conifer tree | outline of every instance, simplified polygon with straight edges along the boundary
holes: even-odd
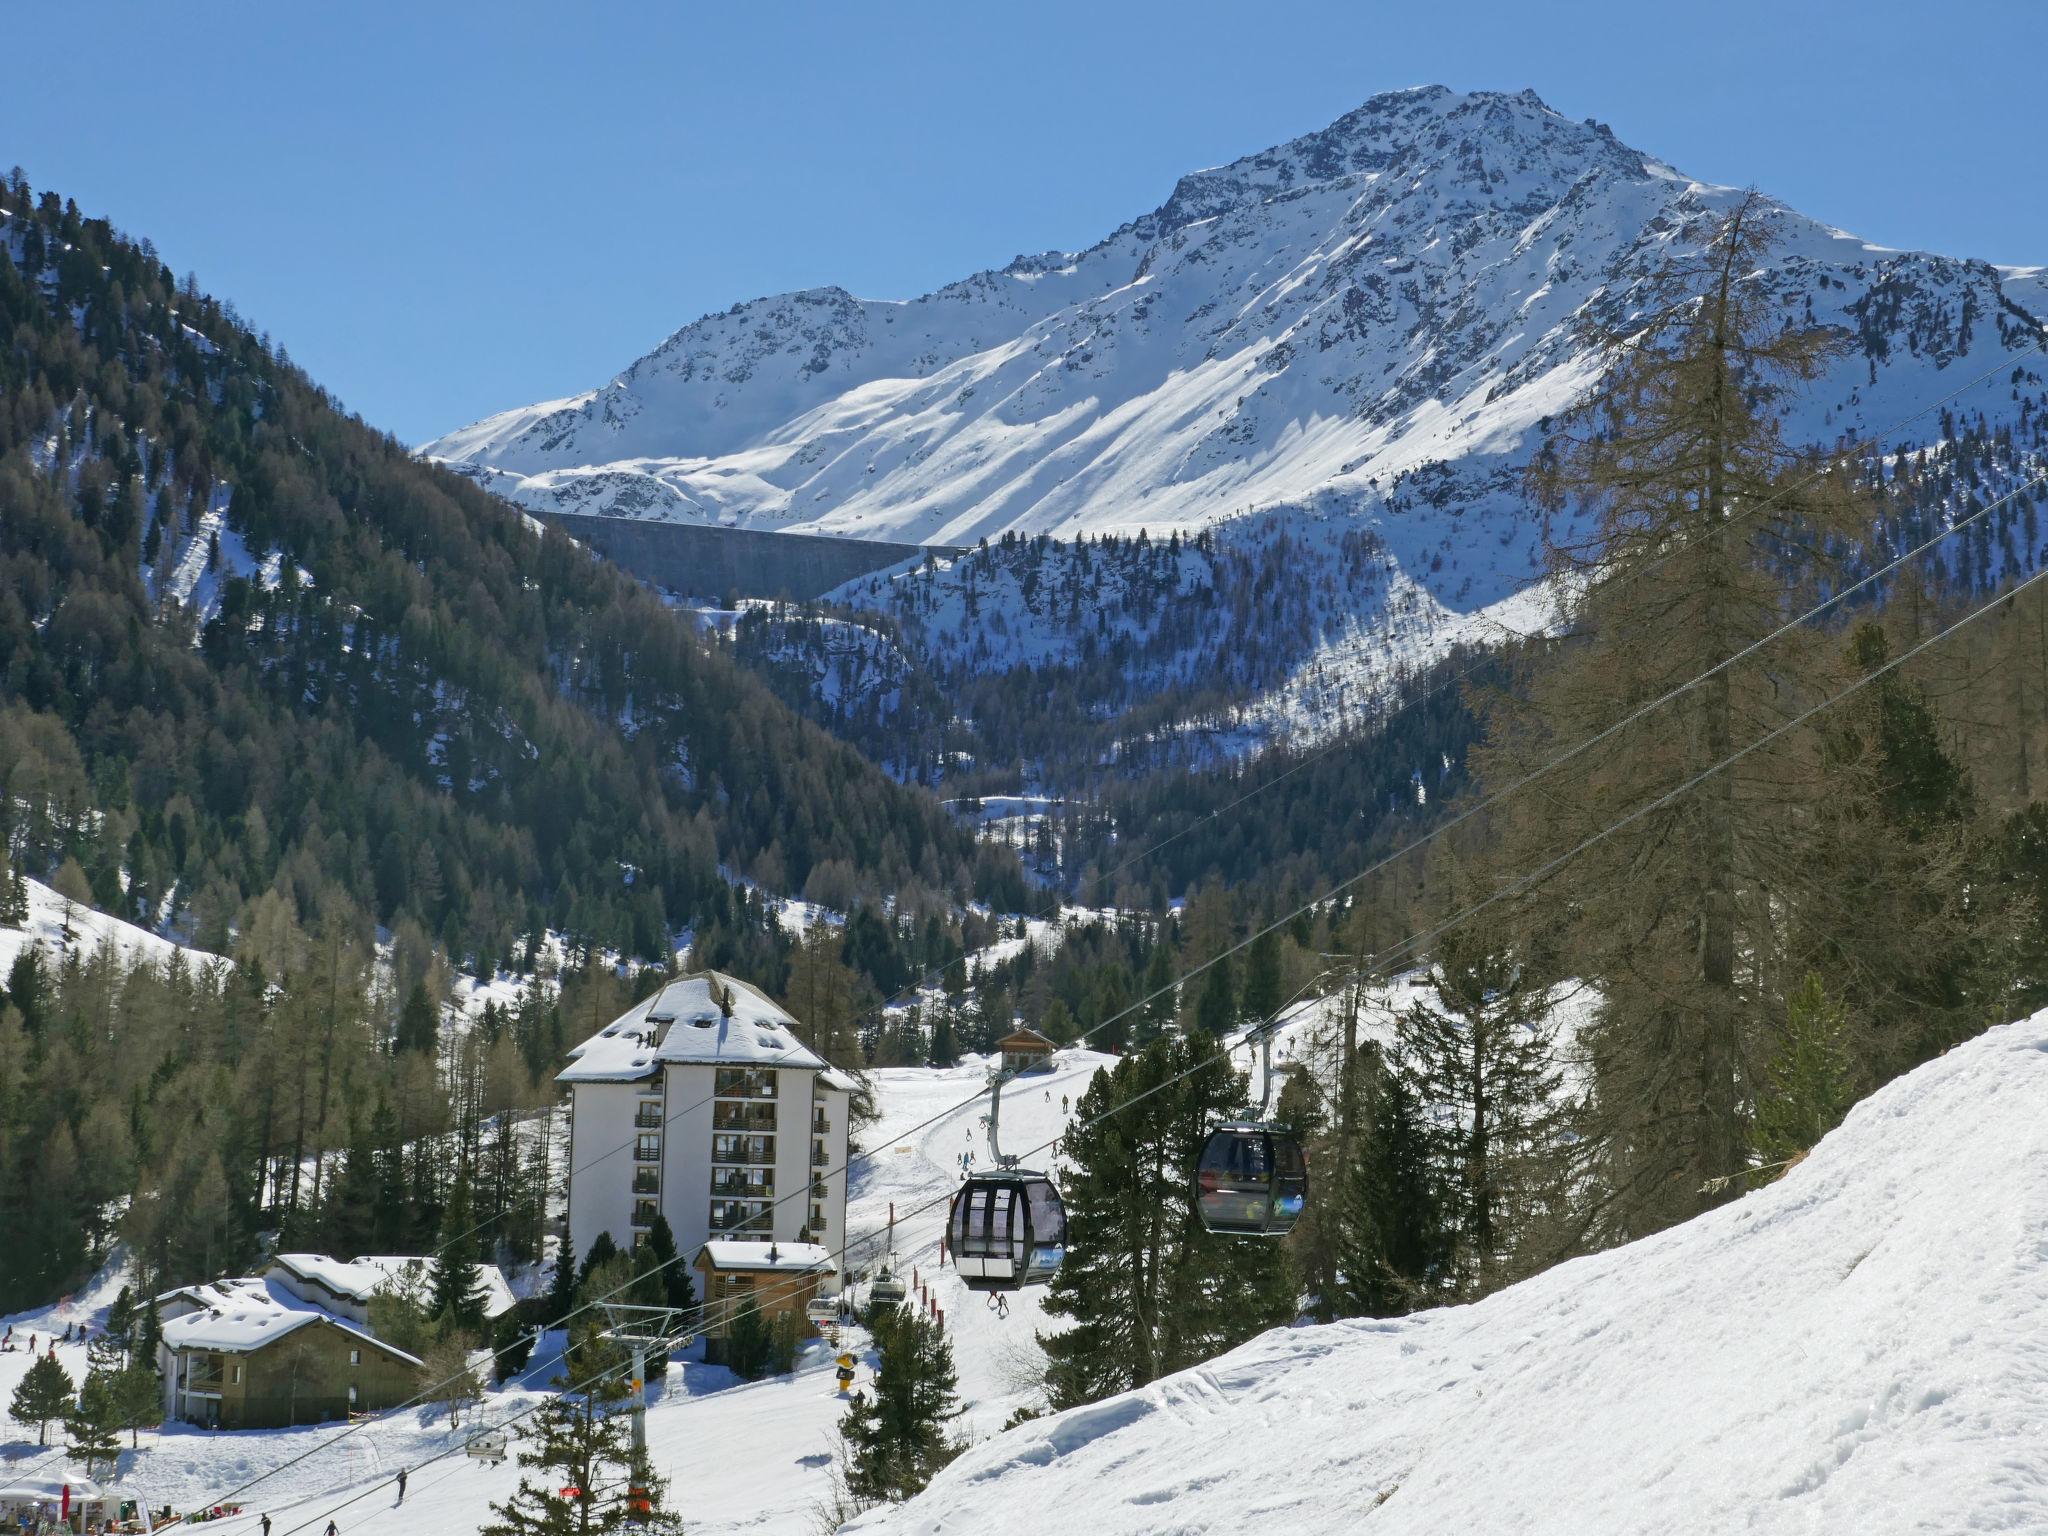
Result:
[[[847,1492],[862,1503],[902,1501],[921,1491],[939,1469],[959,1454],[965,1445],[949,1435],[949,1425],[962,1413],[951,1344],[940,1324],[909,1309],[896,1309],[876,1320],[880,1361],[872,1395],[856,1394],[838,1426],[849,1457],[845,1475]]]
[[[64,1420],[69,1452],[94,1476],[102,1466],[111,1472],[119,1454],[119,1433],[122,1427],[119,1398],[112,1373],[94,1370],[88,1373],[76,1403],[68,1407]]]
[[[485,1294],[471,1226],[468,1174],[458,1173],[444,1222],[441,1248],[435,1261],[427,1312],[444,1328],[454,1328],[475,1336],[482,1331]]]
[[[1575,635],[1518,697],[1495,700],[1476,767],[1492,786],[1538,774],[1504,819],[1504,868],[1527,872],[1580,849],[1524,906],[1529,928],[1555,927],[1562,970],[1600,985],[1598,1015],[1582,1036],[1591,1056],[1595,1089],[1585,1126],[1602,1159],[1594,1241],[1625,1238],[1689,1217],[1714,1199],[1702,1186],[1742,1166],[1757,1020],[1767,1015],[1783,912],[1829,878],[1817,849],[1822,802],[1855,790],[1821,765],[1818,732],[1791,732],[1734,759],[1808,704],[1839,689],[1840,649],[1815,629],[1798,629],[1749,654],[1787,616],[1787,553],[1867,535],[1871,515],[1846,479],[1783,440],[1779,402],[1821,373],[1841,347],[1839,334],[1788,325],[1768,282],[1776,230],[1763,201],[1752,195],[1708,232],[1696,256],[1673,258],[1631,298],[1621,330],[1588,329],[1606,369],[1592,397],[1564,416],[1531,476],[1551,516],[1551,557],[1567,582],[1567,626]],[[1598,733],[1666,694],[1673,696],[1609,736]],[[1546,772],[1548,762],[1579,746],[1567,765]]]
[[[1260,933],[1246,951],[1245,978],[1239,1005],[1242,1018],[1247,1023],[1269,1019],[1280,1006],[1282,991],[1280,931],[1274,930]]]
[[[1233,1243],[1207,1234],[1192,1206],[1190,1177],[1209,1127],[1242,1108],[1246,1084],[1210,1035],[1198,1033],[1185,1037],[1164,1036],[1094,1077],[1077,1106],[1074,1127],[1063,1140],[1068,1237],[1066,1258],[1050,1286],[1044,1310],[1070,1325],[1041,1339],[1048,1356],[1047,1386],[1054,1406],[1063,1408],[1138,1386],[1225,1349],[1293,1314],[1292,1268],[1278,1243]]]
[[[770,1326],[761,1309],[750,1302],[743,1301],[731,1315],[723,1345],[723,1363],[744,1380],[756,1380],[768,1372],[772,1363],[773,1341]]]
[[[66,1416],[72,1407],[76,1386],[68,1371],[50,1354],[40,1354],[32,1363],[17,1386],[9,1405],[9,1415],[22,1424],[34,1424],[38,1430],[38,1445],[46,1443],[47,1425]]]
[[[1828,997],[1818,976],[1809,975],[1787,1000],[1787,1018],[1783,1041],[1766,1064],[1752,1131],[1752,1144],[1759,1159],[1774,1164],[1806,1152],[1839,1123],[1854,1101],[1845,1009]]]
[[[1170,1028],[1177,1012],[1176,975],[1173,948],[1163,930],[1154,943],[1142,984],[1142,994],[1148,999],[1138,1019],[1133,1036],[1133,1044],[1141,1049]]]
[[[1445,1277],[1456,1295],[1470,1298],[1501,1284],[1501,1261],[1543,1193],[1554,1186],[1561,1126],[1555,1101],[1562,1077],[1548,1020],[1549,992],[1527,973],[1520,956],[1485,929],[1467,925],[1442,936],[1429,975],[1433,990],[1406,1010],[1396,1023],[1402,1085],[1415,1101],[1430,1107],[1425,1136],[1446,1229],[1456,1237],[1455,1275]]]
[[[578,1281],[578,1270],[573,1249],[565,1231],[560,1240],[548,1295],[546,1316],[549,1326],[558,1326],[575,1310]]]
[[[0,874],[0,925],[16,927],[25,926],[29,917],[29,902],[26,881],[19,869],[9,862]]]
[[[1357,1143],[1344,1185],[1330,1193],[1338,1205],[1336,1255],[1338,1274],[1333,1310],[1340,1315],[1395,1316],[1427,1304],[1437,1292],[1449,1251],[1419,1109],[1405,1082],[1385,1065],[1374,1046],[1365,1045],[1359,1063]]]
[[[627,1395],[624,1387],[613,1378],[578,1392],[564,1390],[548,1400],[534,1416],[518,1457],[523,1476],[512,1498],[491,1506],[495,1518],[481,1527],[479,1536],[592,1536],[629,1529],[680,1535],[682,1520],[666,1508],[666,1484],[632,1453],[627,1417],[614,1411]]]
[[[144,1427],[154,1427],[161,1424],[163,1407],[162,1381],[152,1357],[148,1360],[138,1356],[113,1375],[111,1383],[119,1421],[131,1434],[131,1446],[139,1445],[139,1430]]]
[[[674,1309],[686,1316],[694,1310],[696,1303],[694,1282],[690,1267],[680,1260],[672,1230],[664,1214],[657,1213],[649,1231],[644,1249],[650,1270],[656,1272],[659,1281],[660,1303]]]

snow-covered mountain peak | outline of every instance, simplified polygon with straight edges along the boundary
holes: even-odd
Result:
[[[1564,118],[1533,93],[1459,92],[1434,85],[1375,96],[1327,127],[1179,180],[1164,202],[1082,251],[1029,254],[908,301],[873,301],[830,287],[756,299],[686,325],[600,390],[487,418],[423,450],[534,508],[959,545],[1011,529],[1057,533],[1200,526],[1252,512],[1300,511],[1365,519],[1409,573],[1447,601],[1474,583],[1482,603],[1529,569],[1534,544],[1517,477],[1543,424],[1595,377],[1578,322],[1589,310],[1624,311],[1658,267],[1701,240],[1741,193],[1694,181],[1592,122]],[[1765,280],[1794,320],[1840,326],[1859,346],[1793,410],[1792,436],[1823,444],[1886,427],[2004,359],[2023,369],[2016,392],[1986,388],[1961,408],[2010,415],[2041,394],[2039,272],[1876,248],[1783,209],[1784,250]],[[1455,583],[1436,580],[1459,549],[1469,555]]]
[[[1553,200],[1589,169],[1606,169],[1625,175],[1645,175],[1644,157],[1620,144],[1606,128],[1563,118],[1531,91],[1458,93],[1440,85],[1379,94],[1324,128],[1225,165],[1184,175],[1165,204],[1151,216],[1162,233],[1311,185],[1360,178],[1386,178],[1412,185],[1436,175],[1494,200],[1504,192],[1526,207],[1547,192]]]

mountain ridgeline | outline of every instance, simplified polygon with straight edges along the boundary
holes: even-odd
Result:
[[[176,280],[152,250],[15,177],[0,216],[0,634],[0,769],[12,855],[33,875],[75,862],[96,906],[221,947],[247,902],[276,888],[306,921],[335,906],[392,928],[404,922],[488,966],[546,926],[619,950],[666,958],[677,931],[694,926],[702,954],[777,981],[780,942],[736,871],[772,890],[799,888],[817,865],[838,860],[916,908],[1015,883],[1014,866],[974,844],[933,804],[800,719],[635,581],[351,417],[227,306]]]

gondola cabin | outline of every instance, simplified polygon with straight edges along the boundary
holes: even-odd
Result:
[[[1064,1259],[1065,1211],[1056,1188],[1045,1174],[1020,1170],[1003,1170],[971,1176],[955,1195],[948,1223],[949,1245],[958,1274],[971,1291],[1010,1291],[1050,1281]]]
[[[1307,1204],[1307,1171],[1302,1151],[1294,1136],[1259,1123],[1246,1122],[1221,1126],[1210,1132],[1195,1172],[1194,1195],[1198,1211],[1209,1232],[1235,1236],[1280,1237],[1290,1232]]]

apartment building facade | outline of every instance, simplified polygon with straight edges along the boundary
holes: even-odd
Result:
[[[707,1242],[812,1243],[835,1255],[845,1246],[847,1119],[853,1083],[801,1043],[796,1021],[759,991],[738,979],[707,970],[674,981],[575,1048],[557,1080],[571,1091],[569,1235],[579,1262],[602,1231],[625,1251],[644,1243],[657,1213],[667,1219],[684,1263],[692,1263]]]

